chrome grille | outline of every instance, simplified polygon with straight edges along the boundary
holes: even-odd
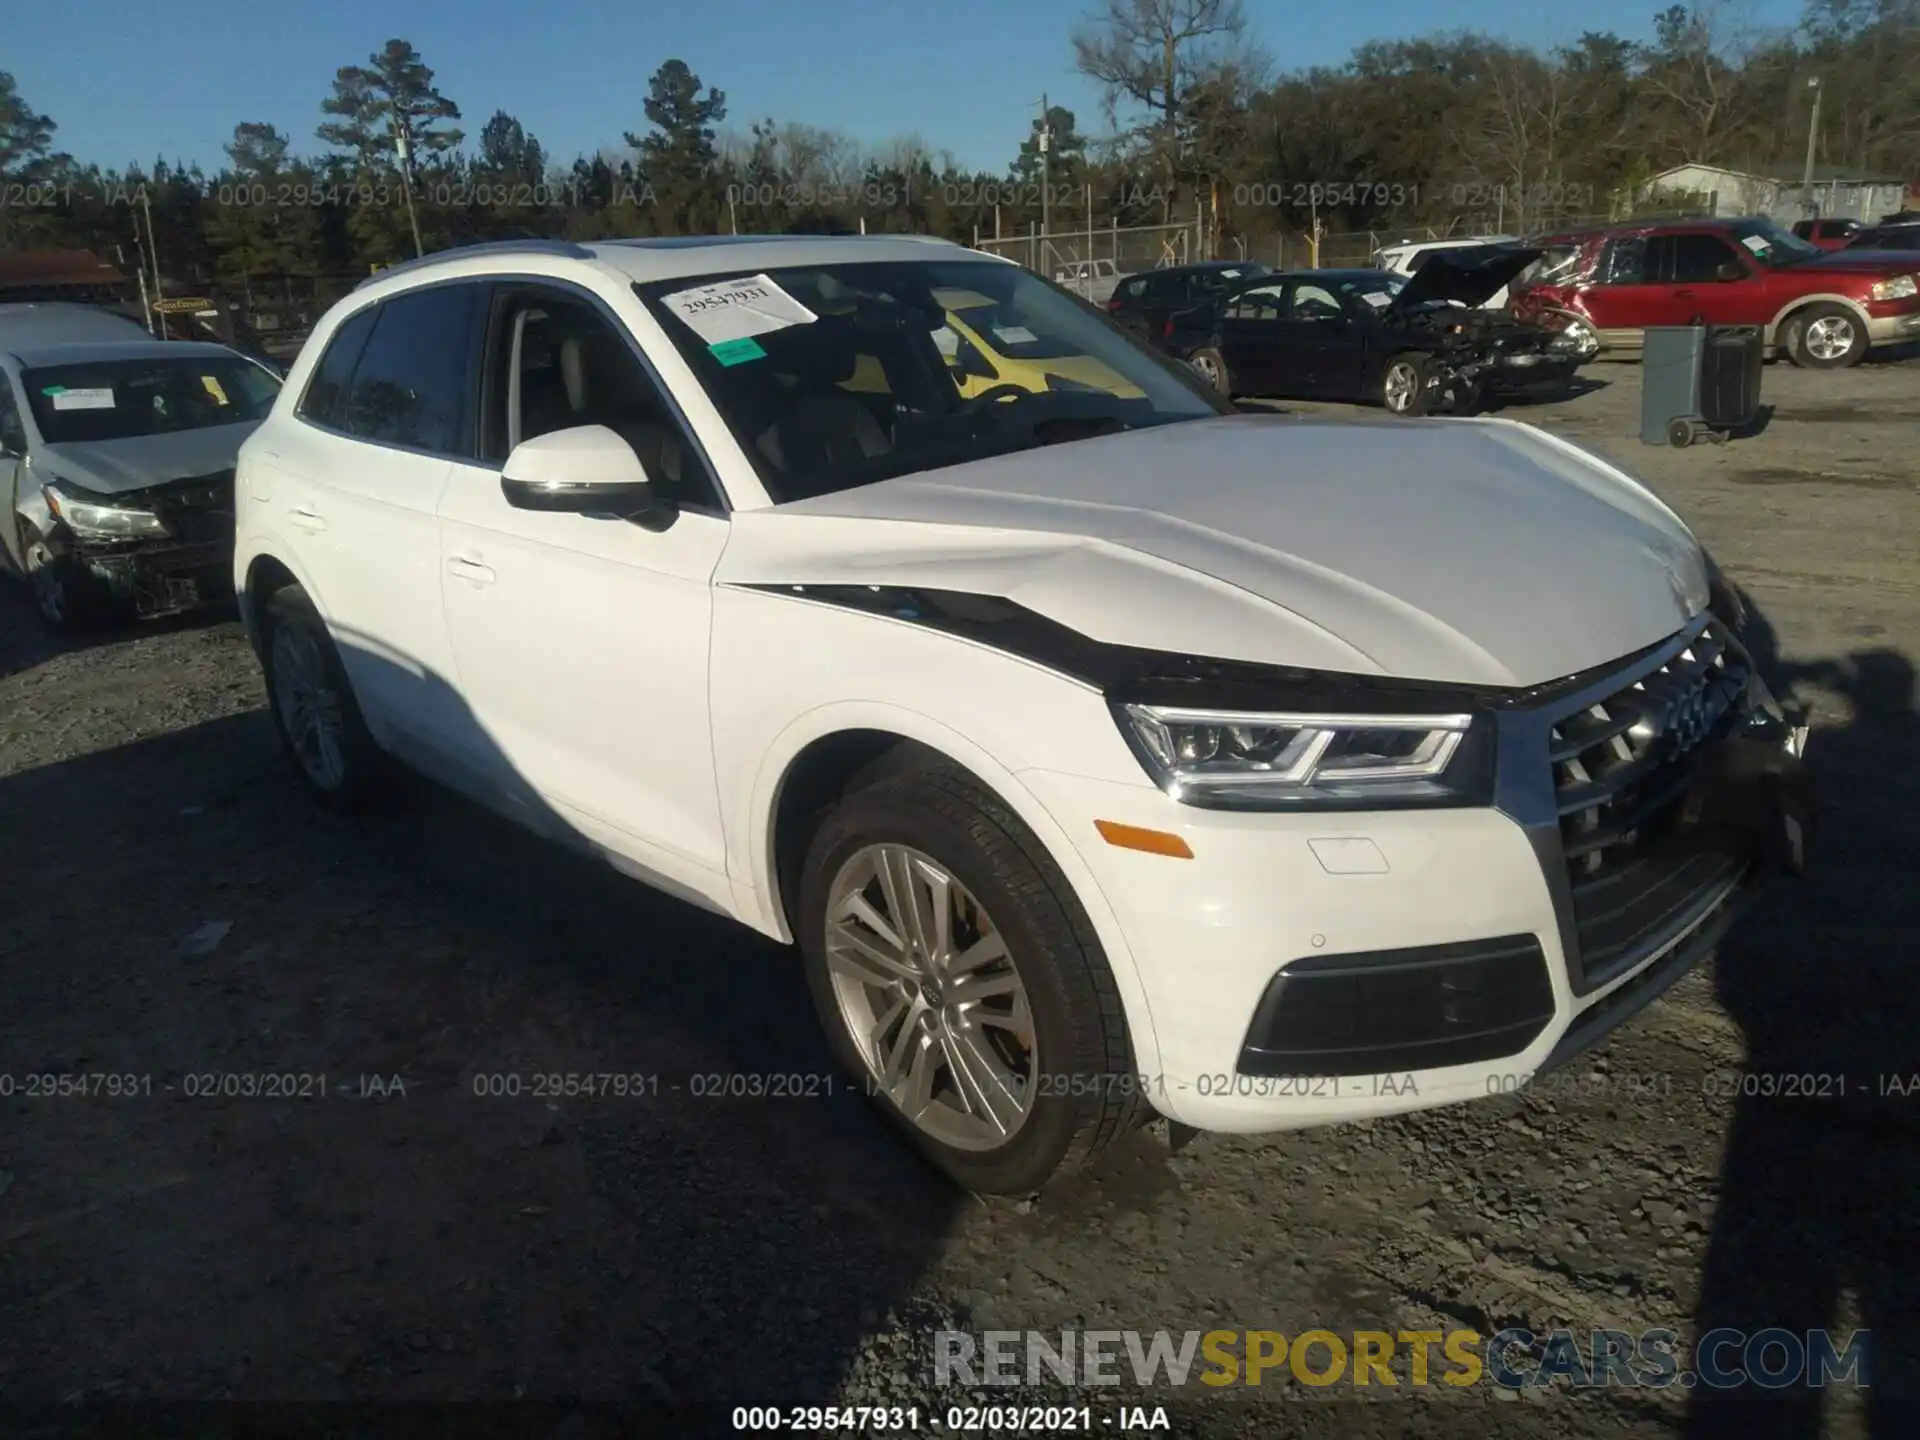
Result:
[[[1579,952],[1573,963],[1574,984],[1583,993],[1619,974],[1695,926],[1747,868],[1746,857],[1682,842],[1671,826],[1708,743],[1746,720],[1750,661],[1742,647],[1715,621],[1708,620],[1674,648],[1662,647],[1665,658],[1624,676],[1618,689],[1555,720],[1549,731],[1549,753]]]
[[[1673,656],[1606,697],[1558,720],[1549,735],[1564,852],[1575,885],[1630,860],[1645,844],[1686,789],[1701,745],[1724,731],[1742,706],[1750,668],[1745,656],[1714,621],[1709,623]]]

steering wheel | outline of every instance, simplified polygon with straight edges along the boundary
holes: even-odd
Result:
[[[1002,382],[962,401],[961,407],[962,411],[971,412],[992,403],[1027,398],[1034,393],[1025,387],[1012,383]]]

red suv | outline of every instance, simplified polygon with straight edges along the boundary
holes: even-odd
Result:
[[[1637,353],[1644,327],[1694,323],[1760,325],[1768,348],[1806,367],[1829,368],[1858,364],[1871,347],[1920,340],[1920,259],[1895,254],[1822,250],[1765,218],[1732,220],[1642,221],[1531,240],[1546,253],[1510,290],[1511,308],[1517,317],[1561,328],[1576,321],[1594,329],[1605,353]]]

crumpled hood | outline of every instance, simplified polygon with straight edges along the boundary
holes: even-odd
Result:
[[[38,446],[33,453],[33,466],[42,483],[51,478],[63,479],[100,494],[119,494],[181,478],[196,477],[234,468],[241,444],[258,428],[256,421],[155,435],[103,441]]]
[[[717,576],[721,583],[914,586],[999,595],[1103,642],[1217,658],[1479,685],[1534,685],[1623,657],[1672,634],[1708,604],[1703,555],[1684,523],[1642,486],[1576,447],[1537,429],[1506,420],[1321,423],[1238,415],[1176,424],[998,457],[766,509],[739,512]]]
[[[1394,299],[1394,309],[1401,310],[1432,302],[1456,302],[1469,308],[1481,306],[1514,280],[1543,253],[1540,249],[1502,244],[1432,251]]]

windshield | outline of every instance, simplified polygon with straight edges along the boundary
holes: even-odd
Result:
[[[160,356],[25,369],[21,379],[42,438],[49,444],[84,443],[140,437],[262,420],[272,407],[280,388],[278,379],[256,365],[236,356]]]
[[[996,261],[913,261],[784,268],[758,274],[664,281],[635,287],[695,373],[778,504],[1043,445],[1224,414],[1229,409],[1181,365],[1155,354],[1112,322],[1022,268]],[[994,352],[982,357],[954,344],[953,313]],[[957,291],[984,303],[951,310]],[[974,326],[974,313],[985,311],[995,323]],[[1021,361],[1017,368],[995,369],[995,359]]]
[[[1406,286],[1406,278],[1396,273],[1382,271],[1340,278],[1333,287],[1349,302],[1349,308],[1363,306],[1369,309],[1386,309]]]
[[[1017,360],[1061,359],[1082,354],[1070,341],[1051,335],[1042,335],[1008,315],[997,302],[974,291],[940,290],[933,295],[949,317],[968,333],[968,338],[991,353]],[[948,337],[936,333],[935,339],[944,353],[948,353]]]
[[[1770,221],[1744,221],[1729,226],[1728,232],[1732,238],[1750,252],[1763,266],[1776,267],[1822,256],[1822,250],[1812,243],[1788,232]]]

